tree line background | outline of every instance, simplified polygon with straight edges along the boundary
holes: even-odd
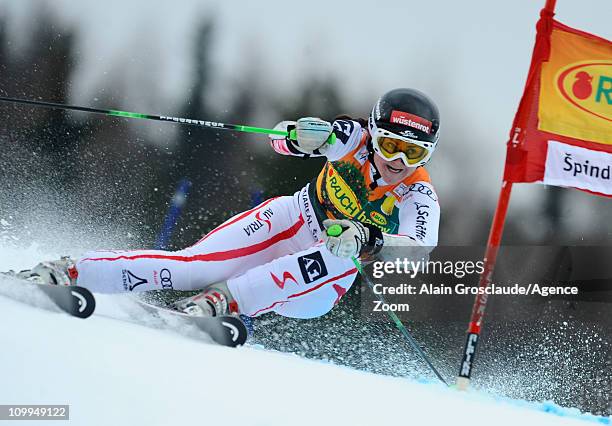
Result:
[[[39,183],[68,203],[65,207],[138,229],[140,245],[151,246],[160,228],[169,202],[180,179],[187,178],[192,182],[192,190],[172,243],[174,248],[188,245],[232,215],[251,206],[251,194],[256,198],[292,193],[313,176],[322,163],[285,157],[282,165],[275,162],[275,156],[250,150],[253,144],[265,143],[265,137],[231,133],[191,126],[179,126],[161,148],[147,139],[147,134],[160,123],[134,123],[129,120],[39,108],[19,107],[4,103],[0,105],[3,152],[0,161],[5,213],[17,203],[8,199]],[[68,95],[74,70],[78,65],[78,56],[75,50],[76,32],[59,27],[48,15],[41,13],[37,20],[39,24],[30,38],[27,48],[16,53],[10,50],[11,40],[0,20],[0,95],[70,104]],[[251,123],[261,98],[256,87],[245,85],[236,88],[231,107],[223,114],[205,96],[211,85],[209,51],[214,39],[214,23],[205,18],[196,31],[194,55],[193,84],[179,110],[159,112],[160,114],[237,123]],[[292,102],[279,106],[283,116],[294,117],[315,113],[330,118],[344,107],[333,83],[321,80],[301,89]],[[129,110],[114,87],[99,89],[102,96],[89,104],[95,107]]]
[[[38,184],[70,203],[73,212],[114,222],[135,231],[134,244],[151,247],[161,226],[169,202],[180,178],[188,178],[194,185],[172,241],[172,247],[178,248],[189,245],[230,216],[250,207],[256,199],[293,193],[315,176],[322,166],[322,160],[305,160],[280,156],[261,146],[267,144],[266,137],[166,123],[145,122],[95,115],[11,105],[0,102],[2,151],[0,158],[4,211],[19,207],[26,197],[22,189]],[[335,79],[312,76],[288,95],[266,92],[256,77],[256,70],[245,69],[245,79],[234,86],[229,103],[219,104],[207,96],[215,83],[211,78],[213,66],[210,55],[217,39],[214,18],[202,17],[193,39],[191,81],[181,106],[169,110],[144,112],[242,124],[251,124],[272,127],[274,123],[259,123],[261,115],[293,120],[309,114],[331,120],[337,115],[348,112],[366,118],[371,105],[348,105]],[[16,41],[6,30],[5,20],[0,20],[0,95],[70,103],[69,95],[74,73],[79,64],[78,31],[59,25],[43,7],[39,12],[25,48],[13,49]],[[461,163],[478,155],[465,142],[471,137],[468,123],[465,128],[444,134],[430,167],[441,200],[442,212],[440,244],[485,244],[495,200],[469,192],[470,187],[461,181]],[[594,223],[564,223],[564,214],[575,208],[574,199],[584,204],[586,197],[555,188],[544,188],[537,207],[525,212],[510,212],[506,226],[505,243],[593,243],[609,241],[612,229],[598,214]],[[114,81],[94,91],[99,95],[87,103],[93,107],[133,110],[122,96],[122,81]],[[142,95],[155,90],[154,83],[143,77]],[[609,205],[589,199],[586,204],[603,207],[610,213]],[[177,126],[169,132],[166,126]],[[371,94],[374,100],[381,94]],[[459,113],[447,111],[447,116]]]

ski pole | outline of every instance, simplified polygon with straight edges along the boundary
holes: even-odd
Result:
[[[183,124],[187,124],[214,129],[266,134],[271,135],[275,135],[288,136],[287,131],[241,125],[231,124],[209,121],[177,117],[146,114],[108,109],[103,109],[62,104],[44,101],[39,101],[15,98],[7,97],[0,97],[0,101],[4,102],[31,105],[54,109],[69,110],[94,113],[120,117],[172,122]]]
[[[419,356],[428,366],[441,382],[447,386],[448,384],[423,351],[399,318],[392,309],[386,312],[392,321]],[[382,295],[375,292],[373,283],[364,271],[359,259],[352,257],[351,259],[364,280],[374,295],[378,298],[381,303],[386,304],[386,302]],[[341,226],[336,224],[329,227],[326,232],[328,236],[339,236],[343,231]]]

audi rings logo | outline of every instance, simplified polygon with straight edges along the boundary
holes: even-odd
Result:
[[[161,287],[164,289],[173,289],[172,276],[170,270],[169,270],[165,268],[160,271],[159,276],[161,283]]]
[[[427,196],[431,199],[436,202],[438,201],[434,192],[431,188],[419,182],[414,182],[416,183],[411,184],[408,189],[408,192],[417,192],[423,194]]]

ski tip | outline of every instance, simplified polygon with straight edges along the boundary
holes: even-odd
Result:
[[[96,302],[94,297],[92,293],[88,290],[84,288],[80,287],[70,287],[71,294],[73,298],[72,310],[71,314],[76,317],[83,319],[88,318],[93,314],[95,310]]]

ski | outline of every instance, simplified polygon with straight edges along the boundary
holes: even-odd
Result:
[[[148,302],[139,298],[136,298],[139,304],[148,311],[156,315],[164,314],[179,318],[183,321],[194,325],[209,336],[215,342],[221,345],[231,347],[236,347],[245,344],[248,338],[248,330],[246,326],[238,316],[232,315],[226,315],[213,317],[195,316],[184,313],[171,308],[162,306]]]
[[[56,311],[58,310],[75,317],[84,319],[90,317],[93,313],[96,305],[94,296],[88,289],[77,286],[62,286],[46,284],[34,283],[7,273],[0,273],[0,295],[8,297],[33,306],[48,310]]]

